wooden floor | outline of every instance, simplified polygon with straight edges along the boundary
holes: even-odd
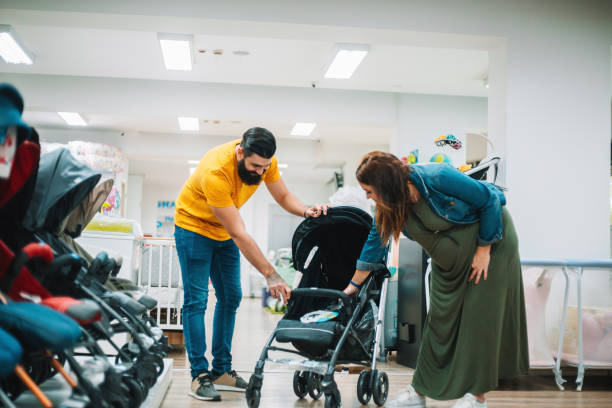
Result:
[[[571,383],[566,391],[558,391],[551,376],[532,376],[510,383],[503,384],[499,389],[488,394],[488,407],[607,407],[612,407],[612,377],[592,376],[587,372],[584,391],[577,393]],[[259,299],[244,299],[238,313],[232,353],[234,369],[247,381],[261,352],[262,348],[281,316],[268,313],[261,308]],[[246,407],[244,393],[222,392],[222,402],[208,402],[196,400],[187,395],[191,379],[184,349],[171,354],[174,359],[173,380],[161,406],[169,408],[179,407],[183,408],[215,406],[222,407]],[[284,367],[274,367],[266,364],[260,407],[265,408],[305,407],[316,408],[324,407],[324,400],[314,401],[308,397],[302,400],[297,399],[292,390],[292,382],[293,372]],[[387,373],[390,381],[390,399],[400,392],[412,381],[412,370],[391,361],[378,366]],[[356,385],[358,376],[341,373],[335,376],[342,398],[342,407],[362,407],[356,396]],[[436,401],[427,399],[427,407],[451,407],[455,401]],[[207,342],[210,348],[212,312],[207,314],[206,318],[207,332]],[[213,309],[212,298],[209,303],[209,312]],[[374,407],[373,401],[368,406]],[[566,378],[571,382],[573,377]]]

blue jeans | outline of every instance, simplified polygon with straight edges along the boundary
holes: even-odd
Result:
[[[233,240],[217,241],[182,228],[175,226],[175,241],[181,268],[184,291],[183,325],[186,347],[191,367],[191,374],[193,378],[209,370],[209,364],[205,356],[206,346],[204,316],[207,306],[209,277],[212,282],[217,299],[214,314],[212,337],[212,369],[217,373],[231,371],[231,348],[236,312],[242,297],[240,278],[240,257],[239,250]]]

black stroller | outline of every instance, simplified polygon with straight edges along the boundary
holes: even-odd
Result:
[[[376,361],[379,354],[379,342],[381,334],[389,272],[383,264],[366,279],[355,298],[351,298],[342,292],[349,282],[355,270],[355,265],[372,224],[372,218],[362,210],[352,207],[338,207],[329,209],[327,216],[307,219],[299,225],[293,236],[292,249],[294,268],[304,274],[298,288],[292,291],[287,313],[279,323],[266,344],[257,363],[246,392],[247,405],[251,408],[259,407],[265,361],[287,365],[295,369],[293,387],[295,393],[300,399],[308,394],[316,400],[325,394],[325,408],[341,407],[341,397],[333,376],[338,367],[345,364],[356,364],[348,372],[360,371],[357,389],[358,400],[363,404],[367,404],[372,396],[376,405],[384,405],[388,392],[388,378],[385,372],[376,370]],[[304,323],[306,314],[320,310],[332,311],[336,317],[326,321]],[[305,356],[307,360],[274,359],[269,357],[269,351],[281,351]],[[280,348],[272,345],[275,340],[280,343],[291,343],[295,349]]]

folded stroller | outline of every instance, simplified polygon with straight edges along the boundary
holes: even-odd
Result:
[[[293,390],[300,399],[308,394],[316,400],[325,394],[325,408],[341,407],[341,398],[333,376],[338,365],[355,364],[360,372],[357,388],[358,399],[363,404],[367,404],[372,396],[376,405],[384,405],[388,392],[388,378],[385,372],[376,370],[376,361],[380,351],[379,344],[384,314],[387,285],[389,273],[383,264],[366,279],[354,299],[341,292],[349,283],[355,269],[355,265],[372,224],[372,218],[362,210],[352,207],[336,207],[328,210],[327,216],[307,219],[299,225],[293,236],[292,249],[294,268],[304,274],[298,288],[292,291],[287,313],[279,323],[266,344],[257,363],[246,392],[247,405],[251,408],[258,407],[260,403],[264,364],[268,361],[296,368],[293,380]],[[273,359],[269,357],[269,351],[279,351],[297,354],[308,360]],[[319,312],[333,318],[322,322],[311,318]],[[282,348],[271,345],[275,340],[279,343],[291,343],[295,349]]]

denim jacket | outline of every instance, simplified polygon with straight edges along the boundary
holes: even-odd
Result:
[[[411,165],[410,180],[435,213],[453,223],[458,224],[470,224],[480,221],[478,240],[478,245],[484,246],[494,243],[502,238],[502,207],[507,203],[504,194],[499,188],[492,184],[475,180],[467,176],[448,164]],[[382,246],[374,221],[356,266],[359,270],[373,270],[384,258],[388,248]]]

